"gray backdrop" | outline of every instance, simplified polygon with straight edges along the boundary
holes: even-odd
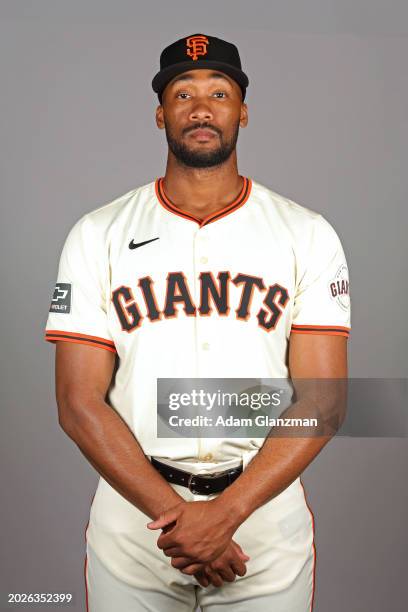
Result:
[[[156,129],[154,116],[157,100],[150,86],[163,47],[181,36],[201,31],[237,42],[250,83],[247,95],[250,117],[248,127],[239,134],[239,170],[278,192],[325,215],[340,235],[351,268],[352,330],[350,342],[350,376],[370,377],[407,377],[407,210],[408,6],[403,0],[290,0],[280,1],[206,0],[205,4],[183,1],[4,1],[0,3],[1,121],[2,287],[2,508],[1,610],[8,592],[74,592],[75,610],[84,610],[84,532],[98,475],[58,425],[54,389],[54,346],[44,343],[43,334],[62,243],[77,218],[131,189],[164,174],[166,150],[164,133]],[[315,612],[372,612],[405,610],[407,597],[407,439],[342,437],[330,442],[302,477],[316,521],[317,562]]]

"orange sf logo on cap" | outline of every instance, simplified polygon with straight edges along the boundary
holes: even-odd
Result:
[[[207,46],[209,42],[207,37],[203,35],[197,35],[187,38],[186,42],[187,46],[187,55],[191,57],[193,60],[197,60],[199,56],[207,55]]]

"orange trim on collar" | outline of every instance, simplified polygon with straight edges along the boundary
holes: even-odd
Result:
[[[155,190],[158,201],[165,209],[177,215],[189,220],[196,222],[201,227],[227,215],[244,205],[248,199],[251,192],[252,184],[251,178],[243,177],[244,181],[243,186],[240,193],[236,199],[219,210],[212,213],[203,219],[201,220],[187,212],[180,209],[172,202],[169,199],[166,195],[163,188],[163,176],[155,180]]]

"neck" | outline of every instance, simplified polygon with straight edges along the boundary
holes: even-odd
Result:
[[[201,219],[224,207],[235,199],[239,194],[242,188],[242,178],[238,173],[236,151],[234,150],[229,159],[219,166],[207,168],[191,168],[183,165],[169,152],[163,183],[163,188],[167,197],[179,208]]]

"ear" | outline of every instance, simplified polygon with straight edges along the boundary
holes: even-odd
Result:
[[[247,104],[243,102],[241,105],[240,122],[240,127],[246,127],[248,123],[248,109]]]
[[[157,127],[160,129],[164,129],[165,125],[164,122],[163,113],[163,109],[162,105],[159,105],[156,110],[156,115],[155,113]]]

